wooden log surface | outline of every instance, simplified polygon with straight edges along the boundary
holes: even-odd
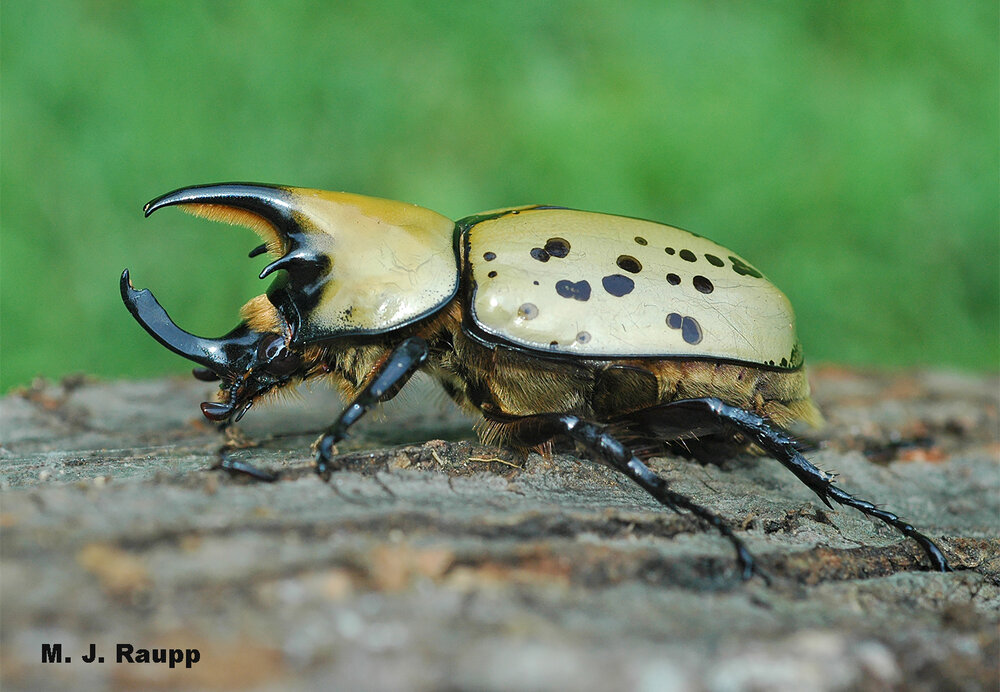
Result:
[[[309,445],[341,406],[326,390],[249,413],[240,427],[246,445],[235,457],[282,473],[270,485],[212,469],[222,437],[197,411],[212,386],[182,379],[106,383],[77,378],[36,385],[0,400],[0,609],[3,689],[246,689],[505,690],[998,689],[1000,582],[999,379],[939,372],[881,374],[826,367],[813,372],[813,390],[828,420],[810,459],[839,475],[841,487],[899,513],[940,543],[956,571],[931,574],[917,545],[849,508],[828,509],[774,460],[745,455],[717,467],[666,456],[649,462],[672,486],[731,521],[772,579],[738,580],[730,544],[690,516],[666,511],[620,475],[575,453],[523,457],[476,443],[471,425],[427,382],[414,382],[380,419],[366,419],[339,449],[344,466],[327,484],[313,474]],[[201,659],[191,667],[114,662],[121,642],[140,648],[198,649]],[[61,643],[70,663],[40,663],[45,644]],[[107,662],[86,664],[80,659],[92,642]]]

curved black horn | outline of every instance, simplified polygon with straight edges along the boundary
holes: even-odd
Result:
[[[150,335],[170,350],[215,372],[221,376],[238,371],[253,354],[259,336],[243,323],[221,338],[209,339],[193,335],[179,328],[170,318],[149,289],[135,290],[131,283],[128,268],[121,275],[120,288],[123,302],[133,316]]]
[[[268,221],[286,238],[300,230],[293,217],[293,202],[291,193],[284,187],[251,183],[221,183],[184,187],[156,198],[145,204],[144,213],[147,217],[157,210],[167,206],[191,204],[220,205],[243,210],[256,214]]]

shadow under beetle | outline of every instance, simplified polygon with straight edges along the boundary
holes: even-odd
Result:
[[[822,499],[853,507],[917,541],[935,570],[948,571],[947,560],[935,543],[896,515],[847,493],[802,455],[786,428],[794,423],[818,424],[821,416],[811,400],[790,302],[757,269],[728,249],[682,229],[638,219],[539,205],[493,210],[455,221],[415,205],[345,193],[266,185],[231,183],[182,188],[149,202],[145,215],[174,204],[195,214],[252,228],[266,241],[249,255],[270,253],[277,258],[261,271],[260,278],[277,273],[266,293],[250,300],[241,310],[242,321],[225,336],[208,340],[177,328],[149,290],[134,290],[126,269],[121,276],[121,298],[137,321],[161,344],[198,364],[196,378],[221,381],[218,400],[200,405],[206,418],[227,424],[238,420],[262,397],[312,378],[328,378],[351,403],[316,443],[317,472],[329,479],[335,445],[370,408],[393,397],[418,369],[427,372],[463,408],[483,415],[478,430],[483,442],[525,448],[544,446],[557,436],[569,437],[627,476],[669,509],[688,511],[723,534],[735,548],[744,579],[756,571],[751,554],[722,518],[673,490],[631,450],[652,445],[706,461],[754,447],[776,458]],[[224,460],[223,465],[266,480],[273,477],[252,467]]]

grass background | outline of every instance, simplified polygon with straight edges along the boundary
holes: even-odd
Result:
[[[792,298],[808,360],[884,366],[937,365],[994,371],[998,364],[1000,253],[998,130],[998,11],[996,2],[845,3],[783,2],[420,2],[129,2],[4,0],[0,14],[0,227],[0,389],[78,371],[109,377],[183,372],[191,366],[150,340],[119,302],[117,279],[127,265],[137,286],[151,288],[181,326],[213,337],[233,327],[239,305],[264,289],[255,276],[266,259],[247,260],[256,236],[168,210],[143,221],[142,203],[177,186],[243,179],[342,190],[415,202],[456,218],[484,209],[538,202],[658,219],[688,228],[735,249],[759,267]]]

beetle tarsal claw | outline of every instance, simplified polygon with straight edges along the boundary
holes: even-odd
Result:
[[[234,422],[239,422],[244,416],[251,408],[255,400],[249,399],[239,412],[235,416]]]

